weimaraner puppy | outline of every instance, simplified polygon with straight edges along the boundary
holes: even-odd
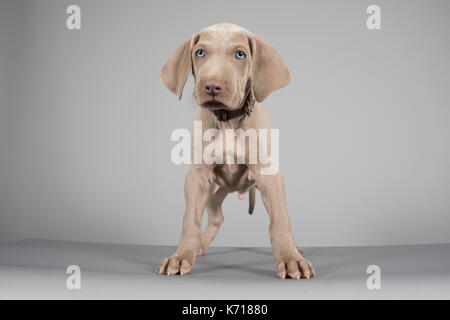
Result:
[[[202,134],[209,129],[217,129],[221,134],[230,129],[254,130],[265,129],[270,130],[270,125],[265,109],[261,103],[273,91],[287,85],[290,81],[290,75],[279,54],[262,38],[236,25],[224,23],[214,25],[194,34],[177,48],[162,69],[160,77],[163,84],[180,99],[186,81],[191,70],[195,80],[194,97],[201,109],[196,119],[202,123]],[[157,269],[157,273],[172,275],[189,273],[198,255],[204,254],[211,242],[215,237],[224,219],[221,207],[223,201],[228,194],[237,191],[241,200],[249,190],[250,205],[248,213],[252,213],[255,199],[255,187],[261,192],[262,200],[270,218],[269,230],[278,276],[283,279],[288,275],[295,279],[315,277],[315,272],[310,262],[304,258],[302,250],[296,246],[286,206],[284,183],[281,173],[277,171],[273,174],[262,174],[262,169],[268,165],[259,160],[253,163],[249,162],[249,146],[244,140],[245,162],[230,161],[223,163],[192,162],[185,179],[185,198],[186,208],[179,247],[170,257],[165,258]],[[208,214],[208,225],[202,234],[201,222],[205,207]],[[201,148],[206,148],[212,141],[202,141]],[[229,158],[229,151],[224,144],[222,151]],[[231,158],[237,159],[233,147]],[[236,138],[237,148],[242,140]],[[195,146],[191,152],[194,159]],[[268,144],[270,149],[270,134]]]

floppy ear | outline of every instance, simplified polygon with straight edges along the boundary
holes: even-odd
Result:
[[[280,55],[261,37],[256,35],[251,35],[250,41],[252,52],[253,65],[252,70],[252,80],[255,97],[258,102],[262,102],[272,91],[285,87],[290,81],[290,75],[288,70],[284,64]]]
[[[181,99],[184,86],[187,79],[189,75],[192,65],[191,51],[194,44],[194,41],[197,36],[193,35],[177,48],[175,52],[171,55],[166,63],[163,67],[160,73],[160,79],[164,86],[166,87],[178,97],[178,99]]]

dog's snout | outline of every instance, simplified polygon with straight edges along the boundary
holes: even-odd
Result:
[[[220,93],[223,88],[223,84],[221,81],[213,80],[209,80],[205,82],[205,84],[204,88],[207,94],[212,95],[216,95]]]

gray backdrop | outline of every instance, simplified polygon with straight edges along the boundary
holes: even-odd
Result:
[[[181,103],[158,82],[159,70],[176,47],[192,33],[217,22],[233,22],[261,35],[279,51],[291,72],[292,84],[272,94],[265,102],[273,127],[280,129],[280,160],[287,187],[288,207],[298,243],[306,246],[363,245],[450,242],[450,90],[449,1],[233,1],[88,1],[0,0],[0,240],[8,241],[25,238],[38,238],[83,241],[174,245],[178,242],[184,208],[183,187],[186,166],[175,166],[170,161],[171,133],[176,128],[190,128],[198,109],[193,102],[191,79]],[[214,244],[232,246],[260,246],[269,244],[267,215],[259,198],[254,216],[247,215],[247,201],[241,203],[233,193],[224,204],[225,222]],[[82,31],[66,30],[66,6],[77,3],[82,8]],[[366,7],[377,3],[382,9],[382,31],[369,31],[366,27]]]

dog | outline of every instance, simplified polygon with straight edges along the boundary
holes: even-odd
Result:
[[[202,122],[202,134],[209,129],[215,129],[224,134],[227,129],[265,129],[270,130],[269,120],[262,103],[272,91],[285,87],[290,81],[290,75],[279,54],[261,37],[233,24],[221,23],[206,28],[190,37],[175,50],[161,70],[160,81],[181,100],[184,85],[191,71],[195,80],[194,99],[201,108],[196,120]],[[286,205],[284,180],[279,170],[273,174],[262,174],[261,170],[267,165],[259,161],[250,164],[248,152],[245,153],[245,163],[230,162],[209,164],[192,162],[186,176],[185,185],[185,197],[186,209],[183,219],[182,232],[178,249],[169,257],[165,257],[157,269],[157,273],[171,275],[189,273],[198,255],[203,255],[216,235],[224,219],[221,207],[223,201],[229,193],[236,192],[241,200],[249,191],[249,214],[253,212],[255,197],[255,189],[259,190],[270,219],[269,233],[276,264],[277,275],[283,280],[288,276],[295,279],[314,277],[316,273],[310,262],[304,258],[302,250],[296,246]],[[206,208],[208,216],[208,223],[203,234],[201,228],[202,217]],[[230,156],[225,145],[221,151]],[[201,147],[206,148],[209,142],[203,141]],[[247,143],[244,148],[249,151]],[[231,154],[236,160],[236,154]]]

